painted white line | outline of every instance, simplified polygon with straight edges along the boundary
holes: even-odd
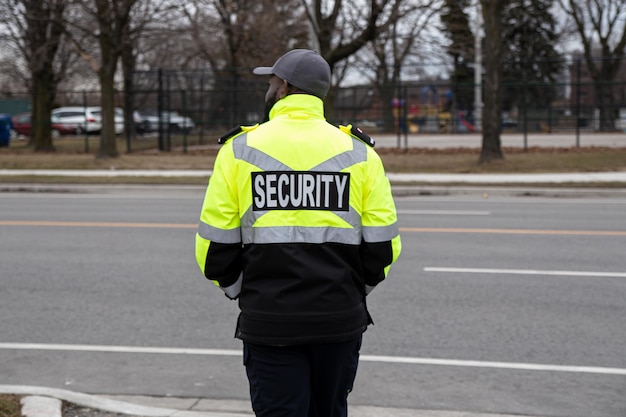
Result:
[[[212,172],[211,170],[133,170],[132,169],[108,170],[75,169],[69,170],[41,169],[0,169],[0,175],[16,176],[23,175],[54,176],[85,177],[122,177],[126,176],[131,177],[204,177],[208,178]]]
[[[61,344],[20,343],[0,343],[0,349],[35,350],[72,351],[95,352],[122,353],[144,353],[167,354],[197,355],[220,356],[241,356],[241,352],[236,350],[218,349],[203,349],[181,348],[145,347],[124,346],[102,345],[83,345]]]
[[[462,273],[498,274],[538,275],[565,276],[576,276],[599,277],[609,277],[626,278],[626,272],[612,272],[590,271],[570,271],[548,270],[537,270],[515,269],[498,269],[476,268],[464,268],[442,267],[424,267],[424,272],[439,272]]]
[[[626,375],[626,368],[620,368],[579,366],[569,366],[542,364],[461,360],[390,356],[368,355],[361,355],[360,360],[370,362],[446,366],[490,368],[521,370],[601,374],[610,375]],[[60,351],[102,352],[115,353],[138,353],[161,354],[220,356],[241,356],[241,350],[219,349],[201,349],[121,346],[101,345],[79,345],[55,344],[20,343],[0,343],[0,349],[11,350],[37,350]]]
[[[500,362],[457,360],[439,359],[404,357],[376,356],[361,355],[359,359],[366,361],[411,364],[448,366],[490,368],[541,371],[584,373],[620,375],[626,375],[626,369],[620,368],[595,367],[581,366],[566,366],[542,364]]]
[[[488,211],[467,211],[445,210],[397,210],[397,214],[424,215],[448,215],[471,216],[488,216],[492,213]]]

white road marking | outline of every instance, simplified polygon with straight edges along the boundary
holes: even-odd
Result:
[[[439,359],[425,358],[403,357],[377,356],[361,355],[359,359],[366,361],[428,365],[452,366],[467,367],[492,368],[506,369],[559,372],[588,373],[622,375],[626,375],[626,369],[622,368],[595,367],[583,366],[567,366],[543,364],[500,362],[459,360]]]
[[[499,269],[477,268],[464,268],[442,267],[424,267],[424,272],[439,272],[462,273],[500,274],[536,275],[567,276],[607,277],[626,278],[626,272],[612,272],[590,271],[570,271],[548,270],[512,269]]]
[[[241,352],[236,350],[218,349],[204,349],[182,348],[146,347],[120,346],[106,345],[84,345],[62,344],[19,343],[0,343],[0,349],[35,350],[72,351],[95,352],[124,353],[145,353],[168,354],[198,355],[219,356],[241,356]]]
[[[488,216],[492,213],[488,211],[470,211],[448,210],[397,210],[397,214],[423,215],[448,215],[471,216]]]
[[[609,375],[626,375],[626,368],[579,366],[570,366],[543,364],[462,360],[390,356],[368,355],[361,355],[360,360],[368,362],[391,363],[425,365],[506,369],[517,370],[580,373],[587,373]],[[36,350],[59,351],[101,352],[116,353],[136,353],[159,354],[216,356],[241,356],[241,350],[221,349],[203,349],[181,348],[151,347],[118,346],[104,345],[82,345],[60,344],[18,343],[0,343],[0,349],[9,350]]]

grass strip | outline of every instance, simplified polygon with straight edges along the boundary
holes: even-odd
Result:
[[[20,396],[9,394],[0,394],[0,417],[22,417],[21,410]]]

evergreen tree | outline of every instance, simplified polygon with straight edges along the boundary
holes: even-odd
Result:
[[[469,17],[465,11],[470,5],[470,0],[446,0],[440,17],[443,25],[443,29],[447,35],[450,41],[447,47],[447,53],[453,58],[453,69],[450,79],[455,100],[456,108],[460,110],[473,110],[474,96],[474,36],[470,28]]]
[[[503,38],[504,45],[503,78],[505,88],[503,92],[503,109],[508,110],[516,106],[522,110],[531,104],[533,108],[548,108],[556,95],[556,82],[558,75],[562,73],[563,63],[562,55],[554,48],[558,43],[559,35],[556,31],[556,22],[551,12],[554,0],[515,0],[510,2],[504,13]]]

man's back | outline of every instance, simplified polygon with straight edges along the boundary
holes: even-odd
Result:
[[[242,244],[243,285],[239,296],[241,312],[236,336],[251,343],[287,344],[345,340],[364,332],[369,322],[365,301],[366,289],[361,251],[363,236],[363,215],[371,193],[377,171],[383,168],[377,156],[367,145],[326,122],[320,101],[311,96],[294,94],[282,100],[273,107],[271,120],[229,141],[223,162],[225,170],[235,175],[229,179],[231,193],[235,193],[240,209]],[[389,221],[381,226],[390,226],[390,237],[396,232],[394,206],[377,207],[378,212],[388,210]],[[379,192],[390,192],[386,187]]]
[[[241,312],[237,321],[236,337],[243,339],[243,355],[255,414],[259,417],[287,416],[292,417],[345,417],[347,413],[347,395],[352,390],[363,333],[371,322],[365,301],[368,293],[385,278],[390,265],[398,258],[401,248],[394,203],[381,160],[361,135],[348,128],[337,128],[325,122],[323,100],[330,86],[330,66],[316,51],[297,49],[289,52],[277,60],[273,67],[256,67],[254,74],[270,75],[265,100],[268,121],[258,126],[236,128],[220,140],[224,145],[217,156],[203,205],[196,241],[196,258],[204,276],[220,287],[229,298],[238,299]]]

